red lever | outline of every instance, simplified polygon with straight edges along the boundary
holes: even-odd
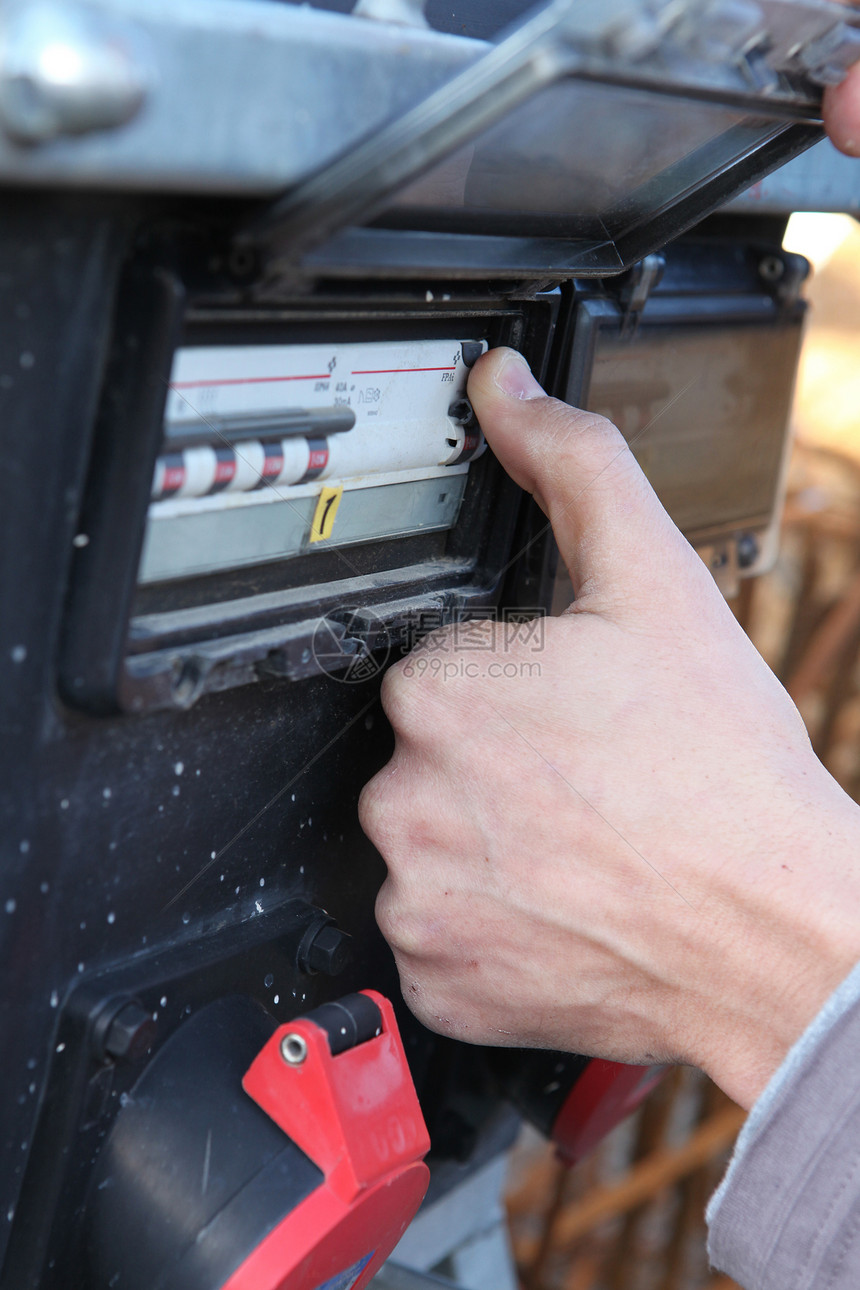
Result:
[[[429,1183],[429,1171],[422,1160],[430,1144],[390,1002],[374,991],[363,992],[379,1008],[381,1023],[378,1033],[333,1057],[325,1030],[307,1017],[280,1027],[257,1055],[242,1081],[246,1092],[323,1172],[325,1181],[280,1222],[229,1278],[221,1290],[319,1290],[323,1288],[361,1290],[387,1258],[416,1212]]]

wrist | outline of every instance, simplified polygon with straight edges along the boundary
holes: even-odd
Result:
[[[783,832],[781,849],[754,884],[746,884],[736,899],[741,913],[725,943],[717,1006],[708,1005],[709,1022],[697,1063],[738,1103],[749,1110],[797,1041],[860,958],[860,811],[827,776],[828,789],[817,809],[795,810],[795,828]]]

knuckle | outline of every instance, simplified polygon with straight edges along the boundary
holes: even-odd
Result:
[[[605,469],[614,459],[627,457],[627,444],[622,434],[610,420],[600,414],[576,408],[554,399],[546,399],[541,410],[540,434],[530,437],[527,449],[532,458],[532,465],[537,475],[557,478],[572,470],[577,476],[583,472],[598,473]]]
[[[447,698],[450,687],[446,682],[451,679],[453,647],[451,639],[446,634],[443,648],[438,645],[424,645],[388,670],[383,680],[381,694],[382,705],[388,719],[397,735],[414,743],[425,743],[440,726],[439,713]]]
[[[386,787],[387,779],[384,772],[380,772],[364,786],[360,794],[358,804],[358,815],[361,826],[368,838],[377,845],[385,840],[387,833],[386,825],[390,817],[390,795]]]
[[[375,908],[375,916],[378,927],[384,938],[391,944],[396,933],[397,919],[394,907],[395,901],[392,892],[392,883],[387,880],[380,889],[376,899]]]
[[[420,730],[419,707],[416,678],[404,674],[404,664],[400,662],[389,668],[383,679],[381,690],[381,700],[384,711],[395,732],[401,735],[416,733]]]
[[[425,944],[425,940],[420,919],[409,913],[402,899],[398,897],[396,885],[389,879],[383,885],[377,897],[375,909],[375,916],[380,932],[398,956],[416,957],[420,955]]]
[[[578,460],[582,462],[583,454],[588,454],[596,467],[600,467],[619,454],[627,451],[627,443],[620,431],[609,419],[599,414],[577,410],[571,422],[568,423],[568,433],[559,446],[563,453],[575,454]]]

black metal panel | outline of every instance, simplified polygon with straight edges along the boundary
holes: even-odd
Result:
[[[274,1023],[368,985],[400,999],[394,963],[375,926],[372,907],[385,867],[358,827],[355,804],[364,782],[391,754],[391,735],[378,703],[379,675],[357,685],[323,675],[295,683],[262,675],[251,686],[204,696],[192,710],[121,716],[106,703],[132,609],[139,542],[159,433],[165,368],[176,337],[186,278],[201,327],[229,329],[229,309],[254,311],[225,283],[185,268],[179,238],[170,272],[159,269],[146,228],[118,209],[32,196],[7,200],[0,221],[0,263],[9,300],[0,367],[5,463],[0,482],[2,585],[3,734],[0,757],[4,830],[0,925],[4,1058],[0,1094],[0,1232],[12,1239],[0,1278],[3,1289],[89,1287],[79,1241],[85,1197],[98,1151],[141,1067],[104,1057],[93,1019],[109,1001],[131,996],[158,1015],[154,1053],[209,1001],[239,991],[262,1003]],[[436,314],[421,295],[367,284],[354,302],[325,299],[292,301],[294,335],[312,328],[315,309],[364,339],[396,324],[404,333],[450,331],[468,313],[493,335],[524,347],[539,372],[546,368],[558,295],[513,301],[490,288]],[[497,597],[520,502],[518,493],[489,458],[443,554],[452,570],[484,559],[496,572],[487,585]],[[354,962],[336,980],[297,967],[295,926],[305,930],[308,910],[326,909],[353,938]],[[410,1063],[422,1096],[430,1094],[436,1041],[399,1005]],[[405,542],[396,562],[415,564],[411,595],[421,592],[426,549]],[[500,1143],[497,1103],[486,1101],[468,1140],[480,1142],[485,1120]],[[89,708],[65,702],[86,666],[90,670]],[[447,1094],[434,1086],[427,1113],[442,1124]]]
[[[67,198],[5,194],[0,212],[0,282],[4,303],[0,333],[0,431],[4,466],[0,474],[0,666],[4,677],[0,689],[0,972],[3,982],[3,1092],[0,1108],[0,1257],[7,1241],[31,1141],[57,1013],[51,1002],[68,977],[60,967],[68,922],[56,877],[69,859],[58,844],[56,787],[47,773],[51,747],[61,727],[53,701],[53,678],[65,578],[72,551],[92,424],[110,332],[115,284],[127,235],[122,213]]]

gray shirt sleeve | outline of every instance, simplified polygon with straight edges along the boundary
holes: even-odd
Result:
[[[749,1290],[857,1290],[860,1285],[860,967],[859,963],[797,1042],[756,1103],[740,1135],[726,1177],[709,1204],[708,1213],[710,1262]]]

